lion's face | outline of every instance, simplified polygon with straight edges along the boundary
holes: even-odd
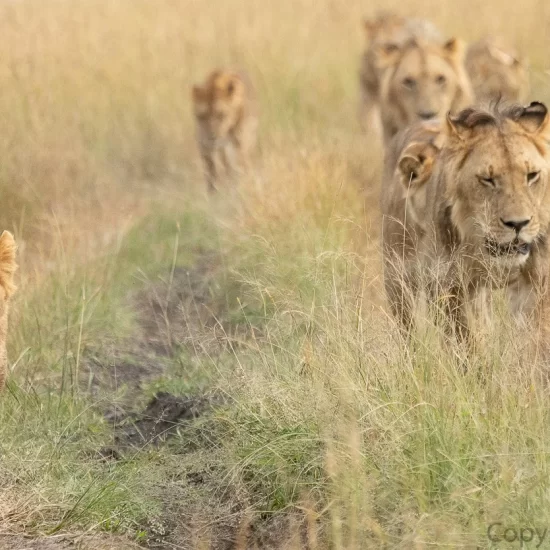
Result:
[[[443,116],[450,109],[456,90],[457,83],[451,68],[442,58],[432,53],[423,54],[420,49],[416,48],[409,51],[398,66],[391,83],[391,93],[399,100],[399,104],[405,116],[408,124],[418,120],[434,119]]]
[[[225,138],[238,121],[242,108],[244,96],[244,85],[238,76],[225,71],[215,71],[208,79],[203,87],[195,86],[193,90],[193,99],[195,116],[197,120],[208,132],[212,139]]]
[[[547,145],[540,135],[547,123],[546,107],[533,104],[516,120],[506,119],[498,124],[487,121],[468,129],[451,119],[449,123],[449,146],[455,150],[450,166],[456,167],[456,173],[450,179],[449,191],[452,207],[452,220],[460,235],[462,241],[472,244],[487,258],[508,265],[520,265],[527,260],[535,243],[546,231],[549,222],[548,169]]]
[[[397,131],[418,121],[445,117],[448,112],[464,107],[470,100],[471,94],[468,81],[463,70],[463,47],[458,41],[452,40],[441,46],[433,44],[424,44],[414,40],[401,48],[386,48],[386,56],[383,62],[386,66],[382,82],[382,114],[385,121],[385,129],[390,136]]]

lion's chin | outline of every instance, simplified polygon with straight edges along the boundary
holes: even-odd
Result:
[[[519,265],[524,263],[530,255],[532,244],[516,238],[512,241],[505,243],[500,243],[487,237],[485,240],[485,249],[491,258],[495,259],[500,263]]]

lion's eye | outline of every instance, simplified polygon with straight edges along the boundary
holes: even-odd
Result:
[[[496,183],[494,178],[490,177],[483,177],[479,176],[479,181],[484,185],[492,188],[496,187]]]
[[[412,77],[408,77],[404,79],[402,83],[405,88],[411,90],[412,90],[416,87],[416,83],[415,79],[411,78]]]
[[[438,75],[436,79],[436,83],[441,86],[443,86],[447,81],[446,77],[443,75]]]
[[[539,180],[540,176],[540,171],[532,171],[534,172],[529,172],[527,175],[527,181],[529,185],[531,185],[535,183]]]

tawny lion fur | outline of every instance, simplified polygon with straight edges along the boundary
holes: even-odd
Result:
[[[397,267],[385,271],[389,287],[396,287],[388,295],[392,308],[407,329],[411,328],[411,300],[406,300],[400,305],[396,303],[401,294],[413,299],[419,288],[418,273],[427,274],[437,282],[428,290],[437,292],[432,301],[442,304],[457,337],[472,342],[469,320],[479,316],[493,288],[501,288],[507,291],[512,313],[525,316],[538,323],[537,330],[546,358],[550,360],[550,294],[548,288],[550,269],[549,233],[550,229],[550,207],[549,162],[550,116],[542,103],[533,103],[526,107],[515,105],[504,108],[497,107],[491,112],[473,108],[465,109],[455,117],[448,117],[440,149],[435,158],[430,179],[426,184],[426,204],[423,218],[425,226],[406,251],[409,264],[398,261],[409,241],[398,240],[390,233],[397,228],[384,224],[384,252],[387,265]],[[415,234],[414,221],[404,219],[404,203],[390,200],[383,215],[403,220],[400,231]]]
[[[14,274],[17,268],[16,259],[16,251],[17,247],[12,234],[5,230],[0,236],[0,391],[4,388],[7,375],[7,358],[6,345],[8,325],[8,320],[9,300],[16,289],[14,282]]]
[[[404,18],[391,12],[381,12],[371,19],[364,20],[363,24],[367,41],[367,45],[361,60],[359,79],[360,84],[359,122],[363,130],[381,134],[380,110],[379,105],[380,86],[383,69],[379,60],[386,50],[401,48],[410,40],[416,38],[427,42],[442,43],[442,36],[438,29],[428,20]]]
[[[413,300],[418,286],[418,261],[416,256],[419,245],[429,229],[426,221],[427,197],[429,183],[439,150],[442,133],[441,123],[437,121],[425,121],[418,123],[396,135],[386,151],[381,199],[381,208],[383,216],[383,237],[385,284],[387,296],[394,315],[408,328],[412,321]],[[409,283],[404,285],[404,279]]]
[[[442,119],[450,112],[455,113],[471,104],[473,97],[471,86],[464,65],[464,45],[459,39],[451,39],[443,44],[430,43],[414,38],[399,48],[390,48],[381,54],[379,62],[384,69],[381,79],[380,90],[380,105],[384,138],[386,145],[396,133],[420,120],[438,118]]]
[[[487,103],[500,99],[512,102],[522,102],[526,100],[529,92],[529,83],[528,64],[525,58],[521,57],[514,49],[505,45],[501,41],[494,38],[485,38],[469,45],[466,55],[465,62],[466,69],[472,84],[475,97],[478,103]]]
[[[209,190],[214,190],[218,182],[221,165],[225,168],[226,174],[232,176],[246,169],[249,165],[251,149],[256,145],[258,121],[258,113],[254,90],[247,75],[226,70],[216,70],[210,74],[203,85],[193,87],[192,94],[197,131],[196,135],[199,148],[204,165],[206,178]]]

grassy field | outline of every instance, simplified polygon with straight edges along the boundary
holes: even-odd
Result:
[[[19,244],[18,291],[11,310],[9,344],[11,377],[0,402],[0,549],[61,549],[72,543],[81,548],[254,548],[488,548],[487,526],[498,521],[497,536],[506,529],[550,526],[550,409],[546,388],[539,384],[536,369],[521,357],[521,345],[503,326],[464,375],[460,367],[463,350],[442,350],[430,329],[410,347],[403,342],[385,306],[380,255],[378,199],[381,155],[379,144],[360,133],[356,117],[358,60],[363,47],[360,18],[373,12],[373,6],[354,1],[152,0],[21,0],[0,3],[0,159],[1,228],[13,231]],[[258,89],[262,111],[260,145],[252,174],[238,185],[207,198],[194,138],[189,88],[216,66],[246,67]],[[530,57],[533,99],[549,101],[550,3],[530,0],[519,4],[468,0],[452,3],[392,0],[384,5],[407,15],[430,16],[448,34],[470,40],[489,33],[504,35]],[[524,547],[535,547],[540,539],[525,532]],[[499,547],[520,548],[520,540]]]

